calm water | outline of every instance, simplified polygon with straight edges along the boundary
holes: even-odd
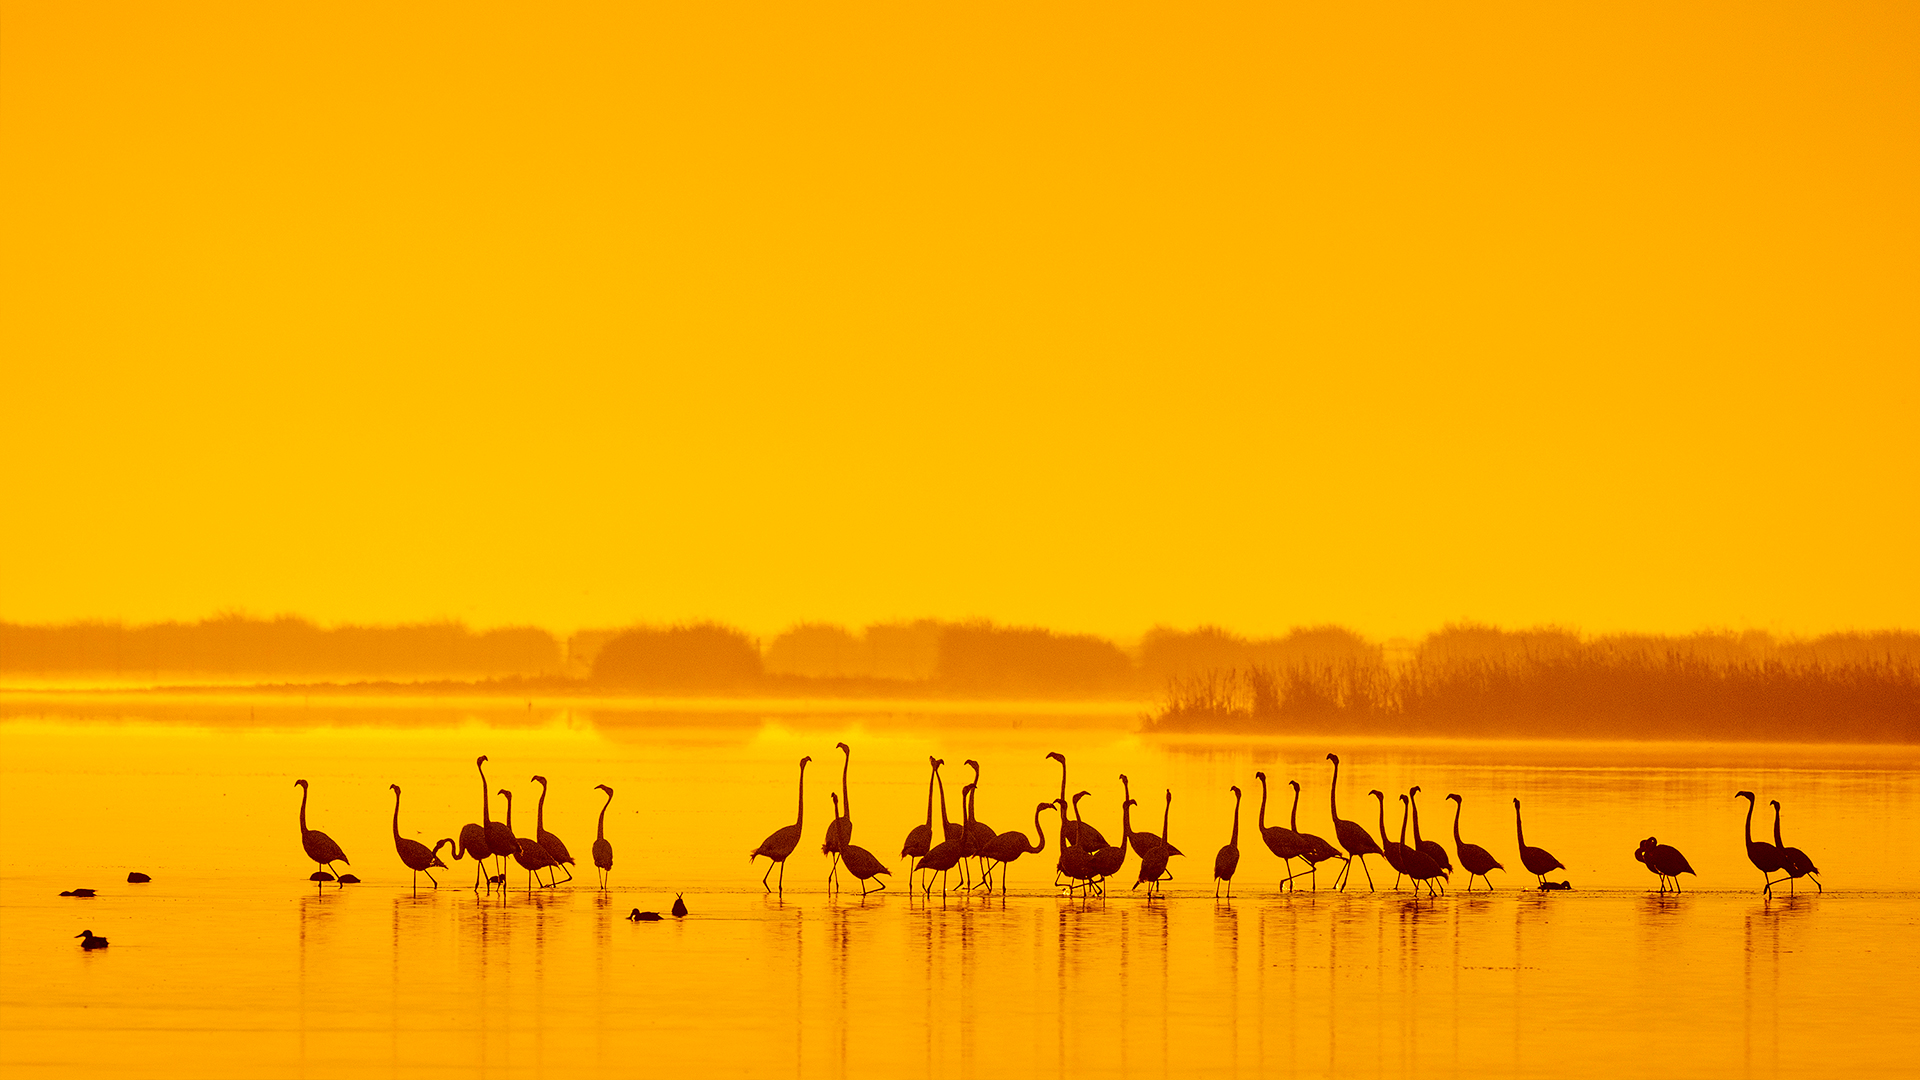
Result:
[[[1906,1043],[1920,1024],[1920,870],[1900,829],[1920,816],[1920,751],[1888,748],[1140,739],[1130,709],[980,710],[898,707],[499,708],[410,702],[307,703],[0,697],[0,1071],[7,1076],[279,1076],[714,1072],[729,1075],[1677,1075],[1911,1075]],[[1049,853],[1014,864],[1010,897],[920,896],[892,856],[925,810],[926,756],[943,755],[955,815],[969,756],[984,766],[978,810],[996,829],[1033,828],[1033,807],[1061,784],[1048,750],[1064,751],[1090,821],[1117,835],[1122,770],[1154,829],[1170,786],[1177,857],[1167,901],[1061,899],[1050,886],[1056,818],[1044,815]],[[1268,823],[1284,819],[1288,778],[1302,781],[1301,828],[1329,835],[1327,750],[1341,753],[1341,815],[1378,827],[1367,789],[1421,786],[1426,834],[1451,836],[1450,791],[1467,797],[1463,833],[1514,867],[1493,891],[1417,900],[1407,891],[1366,891],[1277,893],[1280,865],[1258,841],[1258,768],[1277,785]],[[413,891],[393,849],[391,782],[402,785],[401,833],[430,842],[479,817],[479,753],[492,786],[516,792],[515,831],[530,835],[536,772],[551,779],[546,822],[586,865],[603,782],[617,789],[606,827],[617,858],[610,893],[597,892],[590,863],[560,889],[475,894],[470,861],[438,873],[443,888]],[[1765,900],[1740,843],[1744,788],[1785,806],[1787,838],[1820,862],[1826,893]],[[897,868],[886,894],[827,896],[819,844],[839,782],[841,739],[851,743],[854,838]],[[809,753],[805,836],[779,897],[764,893],[745,853],[794,815],[798,758]],[[341,843],[363,885],[316,889],[299,846],[297,777],[312,783],[309,823]],[[1565,861],[1574,892],[1540,895],[1517,864],[1510,799],[1524,799],[1528,838]],[[1698,871],[1681,897],[1660,897],[1631,851],[1649,833],[1682,849]],[[1228,839],[1235,782],[1247,792],[1235,899],[1213,900],[1212,853]],[[630,908],[666,910],[679,891],[694,909],[687,921],[628,923]],[[114,941],[90,955],[72,937],[85,928]],[[91,901],[57,896],[76,885],[100,889]]]

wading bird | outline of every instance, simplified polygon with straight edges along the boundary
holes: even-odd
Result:
[[[1467,888],[1471,892],[1473,876],[1479,876],[1486,880],[1490,891],[1492,887],[1487,874],[1491,869],[1505,869],[1484,847],[1462,841],[1460,833],[1460,818],[1463,811],[1463,798],[1457,794],[1449,794],[1446,798],[1456,802],[1456,816],[1454,824],[1454,835],[1457,853],[1462,867],[1469,870],[1469,883]]]
[[[1416,894],[1421,883],[1428,887],[1430,895],[1437,895],[1435,884],[1436,879],[1444,879],[1448,874],[1434,860],[1419,850],[1417,832],[1415,846],[1407,847],[1405,843],[1412,803],[1411,795],[1400,795],[1403,806],[1403,821],[1400,838],[1406,872],[1410,878],[1416,882],[1414,889]]]
[[[1397,891],[1400,877],[1408,874],[1408,863],[1407,858],[1411,850],[1404,845],[1405,826],[1403,821],[1402,840],[1396,842],[1388,832],[1384,816],[1384,793],[1376,788],[1368,792],[1378,800],[1380,812],[1380,826],[1382,837],[1383,856],[1391,867],[1396,870],[1396,877],[1393,887]]]
[[[606,888],[613,865],[613,848],[606,838],[604,828],[606,815],[614,793],[613,788],[604,784],[596,785],[595,790],[603,790],[606,794],[606,800],[599,815],[596,840],[592,846],[592,857],[600,876],[600,888]]]
[[[486,846],[496,860],[496,879],[505,885],[505,860],[517,851],[518,841],[508,824],[491,820],[487,806],[487,795],[483,764],[489,759],[483,754],[475,761],[483,783],[483,811],[482,820],[487,842]]]
[[[1782,865],[1782,870],[1786,873],[1791,895],[1792,881],[1804,876],[1818,875],[1819,870],[1801,849],[1786,846],[1781,837],[1780,804],[1778,800],[1769,800],[1775,812],[1774,830],[1775,845],[1778,850]],[[1824,892],[1823,887],[1816,876],[1811,876],[1818,891]]]
[[[763,875],[763,887],[768,891],[774,891],[774,887],[767,885],[766,878],[777,864],[781,870],[779,886],[783,893],[784,863],[799,843],[804,819],[804,770],[811,759],[808,755],[799,761],[799,802],[795,824],[780,828],[771,834],[757,847],[750,852],[750,863],[757,857],[765,856],[771,861],[767,873]]]
[[[1170,879],[1167,866],[1169,858],[1177,851],[1168,841],[1167,831],[1170,819],[1171,789],[1166,790],[1166,812],[1163,818],[1163,832],[1159,839],[1161,844],[1148,846],[1149,854],[1141,855],[1141,865],[1133,889],[1144,883],[1149,885],[1149,899],[1158,893],[1161,881]],[[1134,850],[1139,851],[1137,844]]]
[[[529,894],[536,879],[534,872],[541,868],[549,869],[550,880],[541,886],[550,888],[556,883],[552,880],[554,863],[551,855],[534,838],[514,837],[513,860],[529,873]],[[501,789],[497,793],[506,799],[507,811],[506,827],[511,831],[512,793],[506,789]],[[503,880],[503,896],[505,888]]]
[[[1054,803],[1040,803],[1036,805],[1034,821],[1038,843],[1030,843],[1025,834],[1017,830],[996,835],[982,851],[983,859],[992,860],[1002,873],[1001,890],[1004,897],[1007,887],[1005,867],[1026,854],[1037,854],[1045,849],[1046,839],[1040,818],[1040,812],[1056,807]]]
[[[1734,797],[1749,800],[1749,810],[1745,821],[1744,834],[1746,853],[1752,863],[1763,875],[1763,894],[1769,894],[1773,882],[1770,875],[1783,867],[1778,847],[1772,844],[1753,841],[1751,834],[1751,821],[1755,808],[1755,795],[1749,791],[1738,791]]]
[[[914,859],[925,855],[930,850],[932,831],[933,801],[937,769],[942,762],[939,759],[929,756],[930,772],[926,802],[926,823],[911,828],[904,841],[900,856],[904,859]]]
[[[1291,829],[1275,826],[1266,826],[1264,819],[1268,796],[1267,777],[1263,771],[1255,774],[1262,785],[1262,797],[1257,819],[1257,826],[1265,844],[1274,855],[1283,859],[1283,866],[1287,876],[1279,882],[1282,887],[1289,885],[1294,875],[1291,866],[1291,859],[1300,856],[1302,848],[1299,838]]]
[[[295,780],[295,786],[301,787],[302,795],[299,813],[299,824],[302,836],[302,844],[307,857],[328,870],[332,870],[331,864],[336,861],[350,865],[350,861],[339,846],[324,832],[307,828],[306,813],[308,790],[308,782],[303,779]]]
[[[1520,800],[1516,797],[1513,802],[1516,813],[1516,836],[1522,862],[1527,871],[1535,874],[1542,888],[1546,885],[1545,874],[1555,869],[1565,869],[1564,864],[1544,849],[1526,845],[1522,825]]]
[[[1290,829],[1297,836],[1301,850],[1298,857],[1308,864],[1312,886],[1317,892],[1317,866],[1320,862],[1344,857],[1324,838],[1298,830],[1297,818],[1302,788],[1297,781],[1289,780],[1295,794],[1290,817]]]
[[[567,883],[574,879],[569,867],[575,861],[560,838],[544,829],[544,802],[547,795],[548,782],[545,777],[536,775],[530,779],[541,784],[542,792],[537,805],[535,840],[552,860],[552,867],[568,874]]]
[[[963,858],[964,834],[963,830],[951,835],[934,845],[913,867],[916,872],[923,870],[928,871],[924,891],[930,896],[932,878],[935,873],[940,874],[943,886],[943,896],[947,890],[947,873]],[[970,783],[962,788],[963,808],[966,804],[966,797],[973,787]],[[942,792],[942,812],[944,817],[944,797]]]
[[[885,882],[876,880],[881,875],[890,876],[890,871],[879,859],[866,849],[848,842],[841,853],[841,864],[858,880],[862,883],[862,896],[867,895],[871,891],[880,891],[885,889]],[[876,888],[869,890],[866,885],[871,879],[875,881]]]
[[[837,884],[837,872],[845,846],[851,842],[852,830],[850,798],[848,787],[848,774],[850,770],[850,747],[845,742],[837,742],[835,747],[843,751],[842,798],[835,800],[835,815],[824,835],[821,851],[831,856],[829,879],[830,888]]]
[[[1108,846],[1106,839],[1097,830],[1079,820],[1076,807],[1075,819],[1071,822],[1063,824],[1063,843],[1078,847],[1085,851],[1099,850]],[[1059,762],[1061,769],[1061,790],[1060,801],[1064,804],[1068,801],[1067,790],[1067,764],[1065,756],[1058,752],[1050,752],[1047,757]]]
[[[1119,843],[1090,853],[1088,865],[1093,872],[1092,885],[1104,896],[1104,882],[1118,873],[1123,867],[1131,839],[1132,831],[1130,827],[1130,807],[1136,803],[1133,799],[1123,799],[1122,809],[1123,814],[1121,839]]]
[[[1642,841],[1635,853],[1635,858],[1642,862],[1660,878],[1660,892],[1665,892],[1670,881],[1675,894],[1681,892],[1677,876],[1681,873],[1695,873],[1683,855],[1672,846],[1659,844],[1656,837],[1649,837]]]
[[[1068,879],[1064,885],[1070,895],[1075,891],[1091,888],[1095,874],[1091,864],[1091,853],[1080,845],[1067,843],[1063,840],[1057,866],[1056,885],[1062,885],[1058,878],[1062,876]],[[1084,790],[1073,795],[1072,812],[1075,824],[1080,824],[1079,801],[1091,793]],[[1063,821],[1067,815],[1067,804],[1065,800],[1059,800]],[[1082,830],[1082,835],[1098,835],[1086,830]]]
[[[989,825],[982,822],[977,813],[978,790],[981,770],[977,760],[969,759],[962,763],[972,768],[974,792],[971,798],[971,808],[963,808],[964,827],[968,840],[968,855],[975,857],[979,863],[982,877],[986,874],[984,850],[998,836],[998,832]]]
[[[413,884],[417,889],[417,875],[421,872],[426,872],[433,887],[437,889],[437,881],[430,872],[431,867],[446,868],[446,864],[437,856],[439,848],[454,842],[451,838],[440,840],[431,850],[424,843],[401,836],[398,823],[401,789],[396,783],[389,786],[395,792],[396,800],[392,827],[396,849],[400,859],[414,873]]]
[[[1368,881],[1370,892],[1374,889],[1365,856],[1371,854],[1383,854],[1382,850],[1360,824],[1340,818],[1337,811],[1337,782],[1340,762],[1336,754],[1328,753],[1325,758],[1333,763],[1333,778],[1330,787],[1330,813],[1335,826],[1336,841],[1346,854],[1346,861],[1335,885],[1344,892],[1353,859],[1358,857]]]
[[[1443,846],[1436,841],[1422,839],[1417,804],[1417,795],[1421,788],[1416,785],[1409,790],[1409,800],[1411,809],[1413,834],[1415,839],[1414,848],[1434,862],[1446,877],[1450,877],[1452,864]]]
[[[1213,875],[1216,881],[1216,899],[1220,896],[1219,883],[1224,881],[1227,885],[1227,896],[1231,899],[1231,883],[1239,861],[1240,852],[1238,847],[1239,817],[1241,806],[1242,792],[1236,785],[1229,788],[1235,797],[1235,801],[1230,841],[1216,853]]]
[[[489,796],[487,784],[481,764],[488,759],[484,755],[476,758],[476,767],[479,771],[482,785],[482,824],[468,823],[460,829],[454,851],[456,861],[470,856],[477,861],[475,888],[480,888],[484,877],[487,881],[487,888],[491,890],[491,877],[485,873],[485,861],[494,854],[486,836],[491,823],[488,813]]]

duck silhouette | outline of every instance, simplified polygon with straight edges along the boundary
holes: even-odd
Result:
[[[82,949],[91,950],[109,947],[108,939],[96,936],[89,930],[85,930],[80,934],[74,936],[82,940]]]
[[[653,911],[642,911],[636,908],[630,914],[627,918],[631,921],[662,921],[663,917],[660,913]]]

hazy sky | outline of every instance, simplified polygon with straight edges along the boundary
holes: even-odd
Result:
[[[1920,624],[1920,423],[1920,7],[1904,4],[1476,5],[1302,12],[1281,3],[914,5],[101,4],[0,2],[0,460],[0,618],[191,618],[228,608],[370,622],[444,616],[557,627],[712,616],[766,632],[796,620],[975,615],[1115,634],[1212,620],[1255,633],[1328,620],[1384,637],[1460,619],[1673,631],[1720,625],[1797,632]]]

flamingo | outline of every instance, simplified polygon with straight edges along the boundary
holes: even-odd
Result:
[[[1402,841],[1395,841],[1388,832],[1384,816],[1384,793],[1376,788],[1368,792],[1378,800],[1380,811],[1380,825],[1383,843],[1383,856],[1392,868],[1396,870],[1396,878],[1393,887],[1397,891],[1400,876],[1406,875],[1408,871],[1407,855],[1412,851],[1403,844],[1405,828],[1403,822]]]
[[[926,823],[912,827],[906,837],[900,854],[902,858],[915,858],[926,855],[929,849],[932,829],[933,808],[932,803],[937,772],[942,760],[929,756],[930,771],[927,800],[927,818]]]
[[[975,789],[972,799],[974,814],[970,819],[966,819],[963,826],[967,833],[969,842],[968,854],[977,858],[984,878],[986,870],[983,851],[999,834],[995,829],[981,821],[977,815],[977,798],[981,769],[977,760],[969,759],[962,763],[973,768],[973,781]]]
[[[614,793],[612,787],[600,783],[594,789],[606,791],[606,800],[598,818],[597,837],[591,849],[593,861],[600,873],[600,886],[604,889],[607,884],[613,864],[613,852],[611,844],[605,837],[604,827],[605,817]]]
[[[1415,847],[1406,847],[1405,842],[1412,803],[1411,795],[1400,795],[1403,806],[1403,820],[1399,844],[1403,851],[1402,855],[1407,875],[1416,882],[1414,890],[1416,895],[1420,884],[1426,884],[1431,895],[1437,895],[1434,884],[1434,878],[1443,878],[1448,874],[1435,861],[1419,849],[1417,831]]]
[[[82,950],[91,950],[109,947],[109,942],[107,938],[95,936],[90,930],[85,930],[81,933],[74,936],[78,939],[82,939]]]
[[[1265,772],[1255,772],[1262,787],[1262,798],[1257,821],[1258,827],[1264,841],[1274,855],[1283,859],[1283,865],[1288,876],[1279,883],[1284,886],[1290,883],[1294,875],[1291,869],[1291,859],[1300,856],[1304,848],[1298,836],[1292,830],[1277,826],[1269,827],[1264,824],[1264,814],[1267,803],[1267,778]]]
[[[536,839],[516,837],[513,857],[515,862],[529,873],[528,893],[532,890],[536,870],[547,867],[552,878],[552,868],[556,865],[552,857]],[[497,792],[507,800],[507,813],[506,826],[511,831],[512,793],[505,788]],[[542,887],[551,887],[555,883],[550,880]],[[505,887],[503,880],[503,895]]]
[[[850,747],[845,742],[837,742],[835,747],[843,751],[842,798],[835,800],[835,815],[826,831],[821,848],[822,853],[832,856],[829,878],[830,885],[837,883],[836,873],[841,860],[841,853],[851,840],[852,830],[850,796],[847,786],[850,767]]]
[[[1109,846],[1106,840],[1097,830],[1079,820],[1076,812],[1074,821],[1070,823],[1063,823],[1063,829],[1072,835],[1063,835],[1063,844],[1069,843],[1086,851],[1095,851]],[[1060,800],[1063,804],[1067,802],[1066,759],[1064,755],[1058,752],[1050,752],[1047,757],[1059,762],[1061,766],[1061,793]]]
[[[915,864],[914,871],[925,870],[929,871],[924,891],[930,896],[932,875],[936,872],[942,875],[944,896],[946,889],[946,873],[961,861],[965,844],[963,830],[957,830],[934,846]],[[969,783],[962,790],[963,810],[972,787]],[[944,818],[944,800],[942,796],[942,812]]]
[[[1516,813],[1516,836],[1521,855],[1521,861],[1528,872],[1534,873],[1542,886],[1546,885],[1545,874],[1555,869],[1565,869],[1564,865],[1550,853],[1541,848],[1525,845],[1521,816],[1520,800],[1516,797],[1513,802]]]
[[[783,893],[784,863],[796,847],[800,839],[804,818],[804,771],[811,758],[806,756],[799,761],[799,803],[795,824],[780,828],[771,834],[757,847],[751,851],[749,857],[750,863],[757,857],[764,856],[769,858],[770,864],[767,873],[763,875],[763,888],[770,892],[775,889],[767,885],[766,878],[772,871],[775,864],[781,866],[780,889]]]
[[[1414,849],[1425,855],[1436,864],[1445,876],[1450,876],[1452,864],[1443,846],[1436,841],[1422,840],[1417,805],[1417,793],[1422,789],[1416,785],[1409,790],[1409,800],[1411,808],[1413,832],[1415,839]]]
[[[1302,848],[1298,857],[1308,864],[1313,887],[1317,892],[1317,866],[1319,862],[1342,857],[1339,851],[1323,838],[1297,829],[1297,817],[1302,785],[1292,779],[1288,783],[1293,787],[1295,794],[1290,817],[1289,829],[1296,834]]]
[[[827,835],[829,839],[822,846],[822,852],[827,853],[833,844],[833,826],[840,821],[840,812],[839,793],[830,791],[829,795],[833,808],[833,820],[830,825]],[[828,892],[837,890],[837,869],[841,858],[840,850],[833,850],[829,876],[827,880]],[[838,848],[844,849],[844,842]]]
[[[1149,884],[1149,899],[1159,890],[1159,882],[1170,877],[1167,868],[1168,859],[1177,851],[1168,841],[1167,835],[1172,797],[1170,788],[1166,792],[1166,812],[1163,818],[1163,834],[1159,837],[1160,845],[1148,847],[1150,854],[1141,855],[1141,866],[1133,888],[1138,888],[1141,883]],[[1139,850],[1136,842],[1135,851]]]
[[[1491,869],[1505,869],[1484,847],[1466,842],[1461,839],[1459,826],[1463,805],[1463,798],[1457,794],[1450,794],[1445,798],[1456,802],[1456,816],[1454,824],[1454,835],[1456,848],[1462,867],[1469,870],[1468,890],[1471,891],[1473,877],[1477,875],[1486,880],[1490,891],[1492,887],[1487,874]]]
[[[440,840],[431,850],[421,842],[401,836],[398,823],[401,788],[396,784],[390,784],[390,788],[395,792],[396,800],[393,818],[393,832],[396,849],[400,859],[414,874],[413,881],[417,889],[417,876],[419,872],[426,872],[435,889],[438,881],[430,874],[430,867],[446,868],[446,864],[436,855],[441,847],[455,842],[450,838]]]
[[[1235,795],[1235,806],[1230,840],[1228,844],[1222,847],[1216,855],[1214,866],[1214,877],[1216,881],[1216,899],[1219,898],[1219,882],[1223,881],[1227,883],[1228,898],[1231,899],[1231,883],[1239,861],[1238,835],[1239,831],[1239,816],[1242,797],[1241,789],[1233,785],[1229,790]]]
[[[1676,894],[1680,892],[1677,876],[1681,873],[1695,873],[1683,855],[1676,849],[1668,845],[1659,844],[1656,837],[1649,837],[1642,841],[1634,856],[1660,878],[1660,891],[1664,893],[1670,880]]]
[[[537,808],[535,839],[553,861],[553,866],[563,872],[569,873],[566,881],[570,882],[573,878],[569,865],[575,862],[560,838],[544,829],[544,802],[547,795],[547,781],[545,777],[536,775],[530,779],[541,784],[542,792]]]
[[[1134,832],[1129,843],[1137,856],[1144,859],[1152,852],[1164,844],[1164,837],[1148,833]],[[1131,798],[1129,777],[1121,773],[1119,777],[1123,785],[1123,798]],[[1165,832],[1165,825],[1163,821],[1163,832]]]
[[[339,846],[326,833],[306,828],[306,811],[308,791],[308,782],[303,779],[295,780],[295,786],[302,787],[302,797],[299,814],[299,820],[303,848],[307,856],[319,866],[324,864],[328,870],[332,870],[331,864],[336,861],[350,865],[350,861]]]
[[[1066,887],[1070,895],[1074,890],[1091,888],[1095,874],[1091,864],[1091,853],[1085,848],[1077,844],[1068,844],[1063,840],[1056,873],[1070,879]],[[1083,790],[1073,796],[1072,807],[1075,823],[1080,825],[1079,801],[1091,793]],[[1064,822],[1066,815],[1067,802],[1063,799],[1058,801]],[[1087,831],[1082,831],[1082,835],[1090,835]]]
[[[483,807],[482,822],[486,837],[486,847],[497,861],[498,879],[504,886],[505,878],[505,859],[518,851],[518,841],[508,824],[491,820],[487,805],[487,786],[482,765],[489,759],[483,754],[475,761],[483,783]]]
[[[477,860],[475,888],[480,888],[484,870],[485,860],[492,856],[493,852],[487,840],[488,824],[467,823],[460,829],[454,851],[456,861],[469,856]],[[481,755],[476,761],[482,784],[483,810],[482,821],[489,824],[488,809],[488,790],[483,768],[479,766],[488,759]],[[489,877],[487,887],[490,892],[492,882]]]
[[[1751,836],[1751,821],[1755,807],[1755,795],[1749,791],[1736,792],[1736,798],[1744,797],[1750,802],[1745,824],[1745,846],[1750,861],[1762,872],[1765,883],[1763,894],[1769,895],[1772,882],[1770,875],[1782,868],[1783,864],[1778,847],[1772,844],[1754,841]]]
[[[959,861],[969,853],[966,849],[966,840],[964,824],[951,821],[948,817],[944,792],[944,781],[935,769],[935,777],[938,793],[938,803],[942,824],[941,834],[945,841],[951,841],[956,843],[961,854],[956,861],[962,872],[963,887],[967,887],[969,882],[968,872],[964,862]],[[964,785],[962,793],[963,822],[966,813],[967,793],[971,785]]]
[[[848,842],[840,853],[840,863],[862,883],[862,897],[873,891],[885,890],[884,881],[877,882],[877,887],[871,890],[867,889],[867,882],[879,876],[890,876],[890,871],[879,859],[866,849]],[[675,914],[684,914],[683,905]]]
[[[1371,854],[1384,854],[1381,848],[1360,824],[1340,818],[1337,811],[1337,786],[1339,763],[1338,756],[1330,752],[1325,758],[1333,763],[1333,778],[1330,788],[1330,811],[1335,827],[1337,843],[1346,851],[1346,862],[1336,884],[1343,892],[1350,872],[1351,863],[1354,858],[1359,858],[1368,881],[1370,892],[1374,889],[1365,856]]]
[[[1779,852],[1783,869],[1787,875],[1791,894],[1793,888],[1792,881],[1804,876],[1815,875],[1819,872],[1807,855],[1799,849],[1786,846],[1781,837],[1780,813],[1781,807],[1778,800],[1769,800],[1775,812],[1774,832],[1775,836],[1775,845]],[[1816,876],[1812,878],[1818,891],[1825,891]]]
[[[1117,874],[1123,866],[1132,835],[1130,824],[1130,807],[1136,803],[1133,799],[1123,799],[1122,809],[1123,813],[1121,842],[1089,853],[1088,867],[1093,871],[1093,885],[1104,895],[1104,880]]]
[[[1040,803],[1036,805],[1034,821],[1038,843],[1029,842],[1025,834],[1017,830],[996,835],[981,851],[982,858],[992,860],[999,867],[1004,868],[1025,854],[1042,852],[1045,848],[1046,840],[1040,818],[1041,811],[1056,808],[1054,803]],[[1006,890],[1006,882],[1003,870],[1001,890],[1004,897]]]

